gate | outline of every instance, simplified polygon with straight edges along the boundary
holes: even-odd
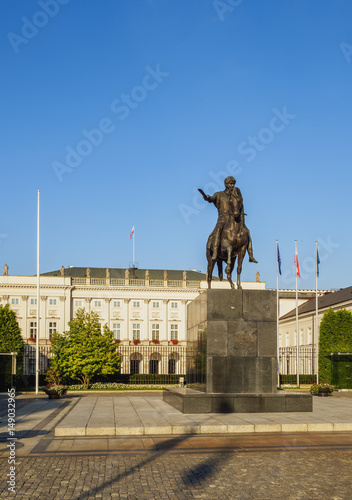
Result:
[[[331,376],[332,374],[331,383],[336,387],[342,389],[352,389],[352,353],[331,353]]]

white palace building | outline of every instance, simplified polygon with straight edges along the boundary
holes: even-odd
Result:
[[[122,373],[185,373],[186,336],[187,324],[187,305],[208,288],[204,273],[194,271],[105,268],[62,267],[60,270],[44,273],[40,277],[40,311],[39,344],[42,351],[48,353],[50,345],[50,338],[54,332],[63,332],[69,329],[68,322],[73,319],[78,308],[83,308],[88,312],[97,312],[102,325],[107,324],[123,351]],[[6,264],[3,273],[0,277],[0,305],[9,304],[16,315],[27,350],[34,350],[37,333],[37,277],[10,275]],[[295,308],[295,295],[293,290],[280,290],[280,316]],[[259,272],[255,282],[241,282],[244,289],[265,289],[265,282],[261,282]],[[314,296],[313,291],[299,291],[299,304]],[[211,288],[230,288],[227,280],[220,282],[214,278]],[[34,373],[34,358],[29,360],[24,372],[28,374]],[[45,355],[40,369],[42,373],[48,364]],[[281,335],[282,341],[287,336]]]

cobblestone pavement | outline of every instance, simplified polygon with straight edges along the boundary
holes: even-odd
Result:
[[[122,437],[112,436],[55,437],[54,431],[57,424],[70,409],[64,400],[59,407],[44,411],[40,421],[30,415],[20,417],[16,427],[16,434],[19,438],[15,447],[15,466],[8,463],[11,458],[7,435],[0,440],[0,499],[12,498],[21,500],[90,499],[125,499],[129,500],[152,499],[209,499],[312,500],[350,500],[352,496],[352,432],[258,433],[215,435],[147,436]],[[15,467],[15,492],[8,491],[11,467]],[[25,408],[25,403],[20,400],[17,409]]]
[[[223,437],[197,437],[192,449],[185,450],[183,440],[192,442],[192,438],[166,438],[157,441],[160,446],[148,446],[148,439],[144,451],[127,449],[126,443],[116,452],[100,451],[92,452],[86,440],[87,445],[69,455],[65,453],[47,455],[37,454],[16,458],[16,493],[8,492],[6,483],[9,466],[5,457],[0,460],[1,479],[0,498],[30,499],[125,499],[129,500],[150,499],[280,499],[319,499],[346,500],[351,498],[352,445],[336,444],[335,435],[325,439],[325,446],[284,446],[288,438],[276,436],[276,441],[270,446],[266,446],[265,436],[247,436],[241,437],[247,439],[248,445],[235,448],[236,437],[232,437],[232,446],[225,446]],[[218,445],[214,453],[214,444],[218,438]],[[302,439],[309,441],[306,434]],[[116,437],[116,449],[119,441]]]

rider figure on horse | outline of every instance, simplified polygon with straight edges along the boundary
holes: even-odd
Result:
[[[245,225],[245,217],[242,194],[239,188],[235,187],[236,181],[232,175],[224,179],[225,191],[216,192],[213,196],[206,195],[202,193],[204,200],[210,203],[214,203],[218,211],[218,219],[215,227],[208,240],[208,248],[213,248],[212,260],[216,261],[221,238],[222,231],[230,216],[236,218],[240,217],[241,223],[241,227],[246,229],[248,232],[249,240],[248,247],[249,261],[252,262],[257,263],[253,255],[252,241],[249,230]],[[234,206],[239,207],[239,213],[235,213]]]

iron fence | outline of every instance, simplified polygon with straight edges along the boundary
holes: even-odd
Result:
[[[118,352],[121,356],[121,375],[124,379],[128,379],[129,383],[156,383],[157,380],[162,380],[162,383],[173,383],[178,382],[180,377],[184,377],[186,372],[186,347],[177,345],[168,346],[152,345],[146,346],[140,345],[118,346]]]
[[[121,365],[120,372],[115,375],[108,377],[109,381],[117,381],[132,384],[155,384],[157,383],[170,384],[178,383],[180,377],[184,377],[186,372],[186,347],[177,345],[166,346],[154,345],[145,346],[141,345],[122,345],[117,348],[117,352],[121,357]],[[36,368],[36,352],[35,345],[25,345],[23,364],[23,377],[31,379],[35,376]],[[50,365],[50,360],[52,357],[49,346],[39,346],[39,371],[40,375],[44,375],[45,371]]]
[[[35,345],[31,345],[25,344],[24,348],[23,367],[23,375],[27,376],[31,375],[35,375],[36,369],[36,350]],[[49,346],[39,346],[39,372],[42,376],[50,364],[50,359],[52,356]]]
[[[119,373],[111,378],[124,382],[136,384],[145,383],[158,383],[158,379],[162,383],[173,383],[186,374],[187,358],[193,354],[185,346],[177,345],[133,345],[120,345],[116,350],[121,356],[121,368]],[[295,347],[285,347],[279,349],[279,364],[282,380],[293,380],[297,371],[297,352]],[[316,376],[316,368],[315,347],[299,347],[299,373],[303,383],[303,376]],[[23,364],[23,376],[35,375],[36,365],[36,352],[35,345],[25,345]],[[41,376],[50,365],[51,354],[49,346],[39,346],[39,372]],[[309,384],[312,377],[307,378]]]
[[[297,375],[297,350],[295,346],[291,347],[284,347],[279,349],[279,360],[280,374],[287,375]],[[312,375],[316,374],[316,359],[315,355],[316,351],[314,346],[302,346],[298,348],[299,374],[306,374]]]

